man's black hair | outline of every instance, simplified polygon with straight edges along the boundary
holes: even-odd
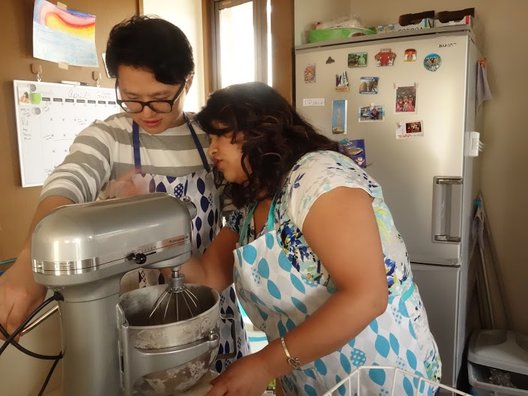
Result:
[[[186,36],[178,27],[163,19],[144,16],[135,16],[114,26],[110,33],[106,49],[106,62],[109,73],[112,77],[118,77],[118,66],[124,65],[147,70],[152,72],[158,81],[167,84],[175,84],[183,82],[187,77],[194,72],[194,62],[192,48]]]

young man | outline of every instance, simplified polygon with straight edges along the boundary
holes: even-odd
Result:
[[[55,169],[45,182],[31,228],[50,211],[62,205],[161,191],[180,197],[187,196],[195,203],[198,214],[193,220],[193,249],[195,254],[201,254],[216,235],[221,217],[218,194],[210,165],[205,154],[208,145],[207,136],[192,124],[189,116],[183,112],[184,100],[193,80],[194,64],[192,49],[184,33],[177,27],[165,20],[140,16],[132,18],[117,25],[111,31],[107,45],[106,58],[108,70],[116,80],[116,93],[118,102],[124,111],[103,121],[96,121],[77,136],[64,162]],[[44,298],[45,289],[34,282],[30,262],[31,231],[14,265],[0,279],[0,323],[10,334]],[[236,358],[217,360],[215,369],[220,372],[233,360],[248,353],[247,341],[234,291],[230,286],[222,293],[221,312],[231,317],[221,329],[221,353],[236,351]],[[145,272],[141,271],[128,277],[126,288],[135,287],[145,282]],[[232,321],[236,327],[236,340],[231,337]]]

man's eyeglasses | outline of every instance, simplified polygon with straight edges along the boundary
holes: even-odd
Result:
[[[117,102],[124,111],[128,113],[141,113],[146,105],[148,107],[153,111],[157,113],[170,113],[172,110],[174,104],[179,98],[183,92],[187,82],[186,80],[182,82],[181,81],[181,85],[172,99],[166,100],[153,100],[149,101],[129,100],[125,100],[117,99]],[[118,82],[116,79],[116,86],[115,84],[116,94],[116,98],[118,95]]]

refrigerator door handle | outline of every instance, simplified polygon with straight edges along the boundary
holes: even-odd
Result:
[[[462,196],[463,178],[459,177],[434,176],[433,179],[433,197],[432,220],[432,238],[433,242],[442,243],[459,243],[461,240],[461,222]]]

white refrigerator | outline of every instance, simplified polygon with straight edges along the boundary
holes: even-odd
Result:
[[[347,139],[352,140],[350,152],[382,186],[385,198],[409,251],[414,276],[426,308],[431,329],[438,343],[443,364],[441,383],[455,387],[462,366],[463,354],[469,331],[467,327],[468,288],[469,257],[471,245],[470,232],[474,203],[479,187],[475,148],[476,86],[479,55],[471,29],[466,26],[452,26],[443,28],[388,33],[350,38],[338,41],[306,44],[295,48],[295,105],[298,111],[321,132],[336,140]]]

